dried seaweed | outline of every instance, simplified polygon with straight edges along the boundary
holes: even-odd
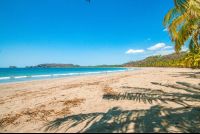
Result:
[[[52,109],[48,110],[43,110],[45,109],[41,110],[46,106],[44,105],[43,104],[38,107],[34,109],[29,109],[29,108],[19,113],[18,112],[14,112],[17,114],[8,114],[7,117],[5,117],[1,119],[0,120],[0,127],[3,127],[9,124],[18,124],[17,122],[15,123],[16,120],[22,116],[27,115],[31,118],[31,119],[27,120],[30,121],[33,119],[36,120],[44,121],[48,121],[47,118],[47,117],[51,116],[55,115],[53,116],[58,116],[70,114],[70,110],[68,110],[72,107],[74,107],[78,105],[86,99],[80,99],[74,98],[76,99],[65,101],[57,101],[57,103],[60,102],[65,102],[62,104],[66,107],[64,108],[60,111],[56,111]]]
[[[65,103],[64,101],[64,105],[68,105],[69,107],[69,105],[76,106],[85,100],[86,99],[80,99],[74,98],[76,99],[66,101]]]
[[[115,92],[112,90],[113,88],[106,85],[103,89],[103,91],[105,94],[103,95],[107,96],[111,97],[109,96],[113,96],[117,95],[117,92]]]
[[[99,85],[101,83],[99,82],[95,82],[91,83],[88,83],[88,85]]]

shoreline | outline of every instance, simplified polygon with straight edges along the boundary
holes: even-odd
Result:
[[[126,72],[122,72],[103,74],[90,75],[75,77],[70,77],[31,81],[0,84],[0,103],[1,107],[0,114],[0,118],[1,122],[0,127],[0,132],[6,133],[10,132],[68,132],[150,132],[198,132],[200,129],[200,125],[198,121],[200,112],[200,80],[200,70],[194,70],[186,68],[157,68],[141,67],[140,70],[135,70]],[[140,123],[143,127],[138,126]],[[156,123],[156,128],[154,123]]]
[[[89,74],[83,75],[85,74],[81,75],[77,76],[78,75],[73,76],[73,75],[67,77],[55,78],[49,78],[49,77],[46,79],[33,80],[25,81],[16,82],[4,83],[0,83],[0,85],[5,84],[10,84],[14,83],[12,84],[17,83],[27,82],[36,81],[48,80],[55,79],[62,79],[74,77],[87,76],[100,75],[102,75],[106,73],[101,74],[101,73],[100,71],[100,74]],[[116,67],[119,68],[133,68],[131,69],[135,68],[139,70],[141,70],[137,67]],[[112,73],[108,72],[107,74],[120,73],[124,73],[122,72],[110,72]],[[133,71],[138,71],[136,70],[130,70]],[[104,71],[102,71],[102,72],[106,72]]]

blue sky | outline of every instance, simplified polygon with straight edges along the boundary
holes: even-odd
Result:
[[[169,10],[174,7],[174,0],[145,0],[141,1],[135,0],[92,0],[88,2],[84,0],[5,0],[0,0],[0,67],[8,67],[14,65],[18,67],[22,67],[36,65],[44,63],[51,63],[76,64],[84,66],[91,65],[100,65],[105,64],[109,65],[126,63],[126,62],[144,59],[147,56],[158,54],[166,54],[174,52],[174,48],[167,33],[164,29],[162,22],[164,17]]]

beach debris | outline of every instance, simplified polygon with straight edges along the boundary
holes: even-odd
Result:
[[[108,96],[109,97],[118,95],[117,94],[117,92],[115,92],[112,90],[113,88],[108,86],[107,84],[103,89],[104,94],[105,92],[104,96]]]
[[[59,116],[66,115],[70,114],[70,110],[69,109],[78,105],[86,99],[78,99],[76,98],[71,100],[65,101],[57,101],[57,103],[60,102],[62,102],[65,107],[60,111],[56,111],[53,109],[46,110],[44,109],[45,105],[43,104],[38,107],[34,109],[27,108],[27,109],[21,112],[18,112],[14,111],[14,114],[8,114],[3,117],[5,118],[1,118],[0,121],[0,127],[2,128],[9,124],[13,124],[16,125],[20,123],[15,121],[22,116],[26,116],[25,115],[29,117],[30,118],[25,121],[37,120],[44,121],[50,121],[47,118],[47,117],[52,116]]]
[[[69,105],[76,106],[85,100],[86,99],[80,99],[74,98],[76,99],[66,101],[65,103],[64,101],[64,105],[68,105],[69,107]]]
[[[186,108],[191,108],[191,106],[189,105],[187,106],[184,107]]]
[[[171,99],[173,100],[172,101],[177,102],[179,101],[175,99]]]
[[[91,83],[88,83],[88,85],[99,85],[101,83],[99,82],[95,82]]]

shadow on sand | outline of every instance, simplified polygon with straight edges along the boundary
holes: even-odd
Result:
[[[185,77],[186,75],[186,78],[193,78],[200,79],[200,72],[178,72],[178,74],[168,74],[171,75],[173,77],[180,77],[184,76]]]
[[[162,106],[157,105],[152,107],[148,110],[123,110],[118,107],[111,108],[107,113],[96,113],[84,114],[74,115],[59,119],[45,124],[44,129],[45,132],[51,131],[52,132],[66,132],[71,129],[78,129],[77,133],[90,132],[109,132],[107,133],[116,132],[148,132],[146,133],[155,132],[183,132],[183,133],[187,132],[192,133],[200,131],[199,121],[200,107],[180,108],[172,109],[166,108]]]
[[[143,103],[148,103],[152,104],[153,101],[157,102],[158,104],[151,107],[150,109],[146,110],[124,110],[119,107],[115,107],[111,109],[109,109],[107,113],[97,113],[81,114],[69,116],[55,120],[44,125],[41,129],[41,131],[48,132],[76,132],[81,133],[94,132],[98,133],[99,132],[107,133],[116,132],[145,132],[149,133],[154,132],[176,132],[189,133],[200,132],[200,106],[188,105],[186,102],[188,101],[199,102],[200,95],[199,92],[199,86],[193,85],[189,83],[181,82],[177,82],[177,85],[165,85],[161,83],[152,82],[152,84],[169,87],[176,89],[187,91],[187,93],[168,93],[161,90],[153,90],[144,88],[134,87],[128,87],[124,86],[123,88],[133,89],[133,93],[119,93],[118,95],[108,96],[103,95],[103,99],[111,100],[109,99],[118,100],[132,100]],[[173,102],[181,105],[184,107],[174,108],[169,108],[159,105],[159,104]],[[142,94],[137,91],[142,91]]]

